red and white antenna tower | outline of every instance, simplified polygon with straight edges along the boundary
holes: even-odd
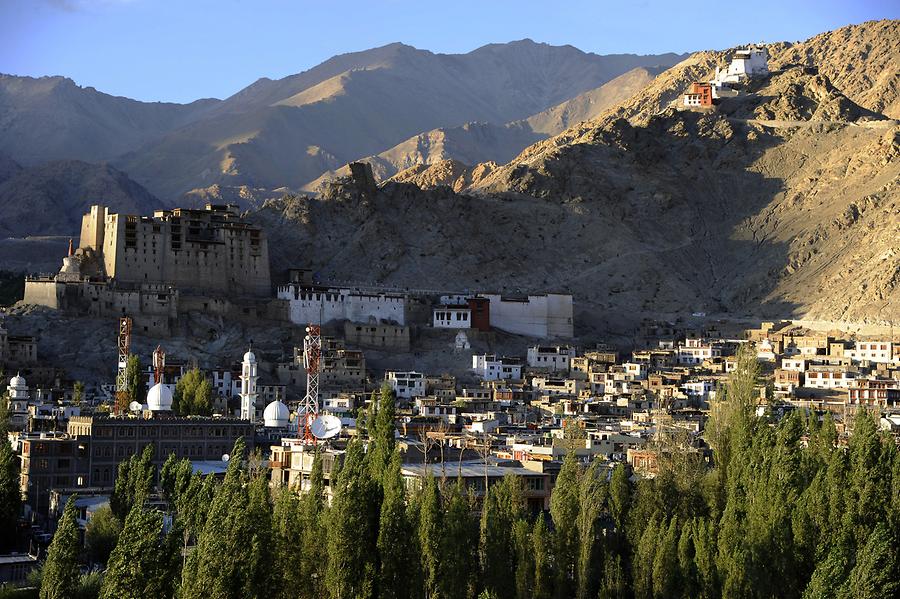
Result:
[[[318,415],[319,409],[319,375],[322,353],[321,326],[309,324],[306,329],[307,334],[304,340],[304,363],[307,374],[307,389],[306,394],[300,406],[298,422],[298,432],[302,424],[303,437],[306,442],[315,443],[315,438],[312,433],[311,426]]]
[[[153,353],[154,380],[154,384],[160,384],[163,380],[165,364],[165,353],[161,346],[158,346]]]

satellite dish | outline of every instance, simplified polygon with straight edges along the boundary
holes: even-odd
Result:
[[[141,411],[142,409],[142,404],[136,401],[132,401],[129,405],[129,410],[132,411]]]
[[[313,435],[318,439],[328,439],[337,436],[340,432],[342,427],[340,418],[330,415],[319,415],[312,423],[310,428]]]
[[[230,459],[229,453],[228,455],[227,453],[222,455],[221,460],[224,462],[228,462]]]

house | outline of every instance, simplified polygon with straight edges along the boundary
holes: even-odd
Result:
[[[394,392],[398,399],[412,399],[425,396],[425,379],[422,373],[411,371],[406,372],[388,371],[385,374],[385,380]]]
[[[529,367],[546,370],[553,372],[568,372],[571,360],[575,355],[575,349],[569,346],[557,345],[559,346],[533,346],[528,348],[527,353],[527,363]]]
[[[473,355],[472,360],[472,370],[478,376],[487,381],[492,380],[521,380],[523,366],[520,360],[515,358],[498,357],[492,354],[483,354],[481,355]]]
[[[436,306],[433,310],[432,326],[435,328],[458,329],[466,329],[471,328],[471,308],[466,304],[462,304],[454,305],[450,304]]]

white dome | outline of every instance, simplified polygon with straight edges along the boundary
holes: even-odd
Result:
[[[167,411],[172,409],[173,397],[172,391],[165,385],[161,383],[156,383],[149,391],[147,397],[147,405],[149,410],[154,411]]]
[[[26,380],[18,374],[11,378],[10,381],[9,386],[13,388],[22,388],[26,387]]]
[[[264,411],[264,426],[271,428],[282,428],[289,426],[290,414],[288,407],[282,402],[277,400],[268,404]]]
[[[252,363],[250,364],[256,363],[256,358],[253,352],[249,351],[244,354],[243,358],[243,362],[248,363]]]

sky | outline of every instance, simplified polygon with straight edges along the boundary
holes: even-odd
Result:
[[[527,38],[556,45],[570,44],[586,52],[651,54],[727,48],[751,42],[799,41],[824,31],[871,19],[900,18],[900,0],[758,0],[752,1],[574,0],[159,0],[0,0],[0,73],[31,76],[62,75],[104,92],[147,101],[187,102],[204,97],[226,98],[261,77],[279,78],[308,69],[334,55],[375,47],[398,41],[433,52],[465,53],[485,44]]]

